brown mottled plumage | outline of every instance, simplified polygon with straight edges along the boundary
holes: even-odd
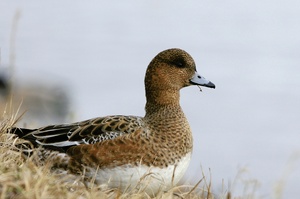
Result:
[[[150,63],[146,72],[145,81],[146,97],[147,101],[145,109],[146,113],[144,117],[128,116],[110,116],[97,118],[77,123],[62,125],[54,125],[32,130],[16,128],[10,130],[20,137],[31,141],[36,146],[41,146],[48,150],[58,151],[56,157],[52,155],[52,159],[55,159],[57,167],[65,168],[73,173],[80,174],[85,173],[86,178],[96,175],[96,183],[109,183],[110,186],[117,187],[126,188],[125,184],[130,185],[132,184],[137,185],[143,176],[150,173],[155,177],[150,179],[155,182],[148,183],[145,191],[155,193],[161,189],[166,189],[170,188],[172,184],[176,184],[184,173],[189,162],[193,146],[192,134],[187,120],[179,104],[180,92],[181,88],[192,85],[198,85],[215,88],[214,84],[206,80],[197,73],[195,64],[193,58],[187,53],[180,49],[169,49],[158,54]],[[175,178],[172,177],[174,171]]]

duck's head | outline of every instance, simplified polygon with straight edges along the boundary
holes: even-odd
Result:
[[[202,86],[211,88],[215,88],[215,85],[197,73],[196,67],[195,63],[193,59],[188,53],[183,50],[177,48],[173,48],[161,52],[153,58],[148,67],[146,72],[145,81],[146,92],[154,92],[162,90],[169,90],[178,91],[182,88],[187,86],[194,85]]]

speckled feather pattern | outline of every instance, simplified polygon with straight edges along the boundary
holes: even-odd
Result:
[[[162,114],[162,119],[154,121],[151,117],[143,122],[138,128],[136,128],[134,133],[123,135],[111,140],[105,140],[94,145],[81,145],[70,148],[66,153],[72,158],[70,166],[76,170],[78,167],[78,163],[85,165],[90,165],[94,167],[104,168],[118,166],[125,164],[129,162],[134,165],[143,164],[150,166],[154,166],[162,168],[166,167],[170,164],[176,164],[180,159],[183,156],[192,150],[192,138],[189,126],[185,118],[179,118],[184,116],[181,111],[176,111],[173,116],[169,115],[169,114],[164,117]],[[166,108],[170,110],[167,106]]]

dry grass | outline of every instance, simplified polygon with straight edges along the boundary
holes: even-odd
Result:
[[[37,198],[71,198],[137,198],[152,198],[141,190],[134,190],[123,193],[116,189],[110,189],[104,185],[87,188],[82,182],[80,176],[76,176],[69,174],[59,174],[52,172],[49,164],[41,165],[35,157],[34,155],[30,158],[24,159],[18,150],[15,145],[21,141],[12,134],[7,134],[7,129],[14,125],[18,118],[13,114],[4,113],[0,121],[0,187],[0,195],[1,199],[8,198],[26,198],[30,199]],[[154,198],[195,198],[199,199],[208,198],[216,198],[211,191],[211,184],[207,182],[205,178],[203,178],[195,186],[185,185],[176,186],[167,192],[161,192]],[[226,195],[220,198],[227,198]]]

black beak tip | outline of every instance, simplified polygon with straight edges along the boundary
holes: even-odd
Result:
[[[207,87],[215,89],[216,88],[215,84],[212,83],[212,82],[208,82],[210,83],[206,84]]]

